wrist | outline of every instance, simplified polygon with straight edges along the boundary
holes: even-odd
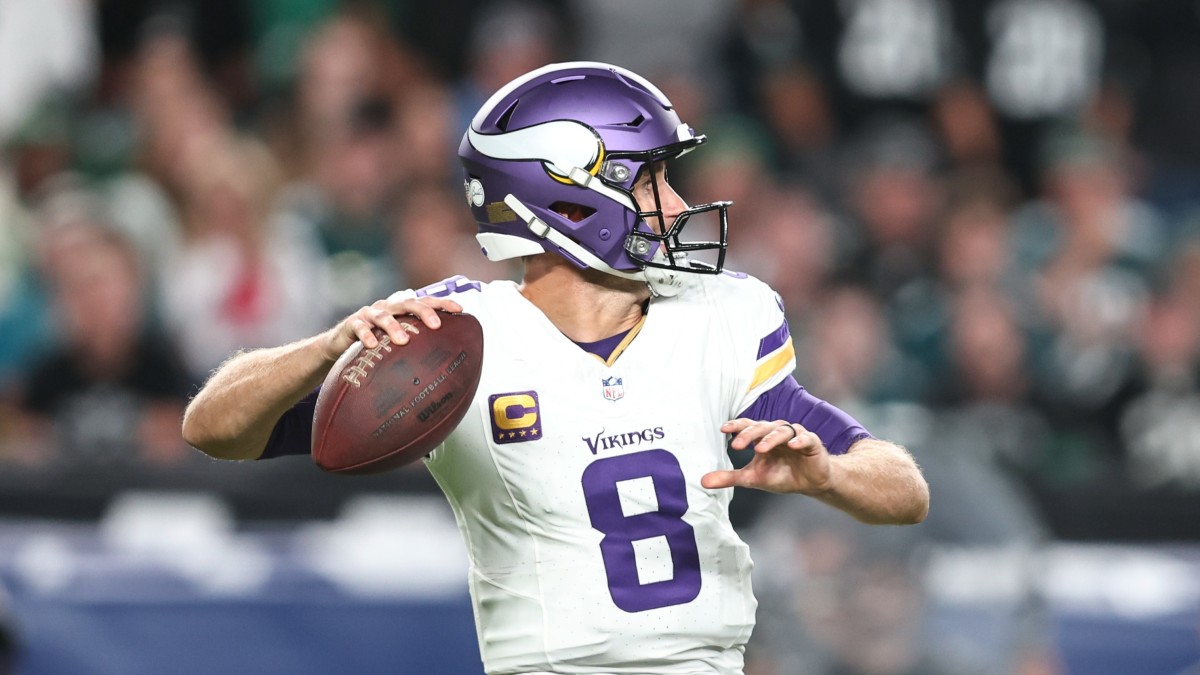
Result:
[[[305,347],[306,351],[310,352],[319,363],[326,367],[332,366],[351,344],[340,338],[341,326],[339,325],[313,337]]]
[[[832,456],[827,456],[828,458],[825,464],[826,470],[820,475],[810,477],[806,488],[800,491],[804,495],[816,498],[822,498],[832,496],[836,491],[836,487],[842,470]]]

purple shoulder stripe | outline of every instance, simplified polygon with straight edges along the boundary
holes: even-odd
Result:
[[[276,424],[260,459],[268,459],[288,455],[305,455],[311,453],[312,425],[319,388],[309,394],[285,413]]]
[[[789,327],[786,319],[780,327],[760,340],[760,343],[757,355],[759,359],[779,349],[790,337]]]
[[[831,454],[844,454],[858,440],[871,437],[870,433],[850,415],[836,407],[808,393],[793,377],[789,376],[761,396],[738,416],[761,420],[783,419],[801,424],[818,436]]]

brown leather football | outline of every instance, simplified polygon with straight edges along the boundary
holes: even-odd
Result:
[[[483,334],[479,321],[470,315],[439,312],[443,325],[434,331],[412,315],[397,316],[411,339],[407,345],[396,345],[378,328],[379,346],[366,350],[360,341],[348,348],[330,370],[318,395],[313,422],[312,455],[316,464],[325,471],[341,474],[361,474],[378,473],[407,465],[429,454],[446,439],[466,415],[479,384],[483,355]]]

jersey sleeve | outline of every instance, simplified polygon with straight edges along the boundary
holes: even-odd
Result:
[[[734,352],[737,376],[733,414],[745,410],[764,393],[771,390],[792,374],[796,366],[795,351],[781,300],[769,286],[751,277],[734,277],[725,281],[730,292],[725,298],[723,311],[727,313],[734,342]]]
[[[846,412],[806,391],[791,375],[757,398],[749,407],[737,416],[760,420],[782,419],[800,424],[817,435],[831,454],[844,454],[856,441],[872,436],[859,422]]]
[[[265,448],[259,459],[268,459],[289,455],[302,455],[311,453],[312,426],[316,402],[320,390],[319,388],[312,391],[282,415],[275,425]]]

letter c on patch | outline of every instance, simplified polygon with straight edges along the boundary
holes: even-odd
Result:
[[[493,418],[497,426],[505,430],[528,428],[537,422],[537,403],[533,397],[527,394],[514,394],[496,398],[492,405]]]

